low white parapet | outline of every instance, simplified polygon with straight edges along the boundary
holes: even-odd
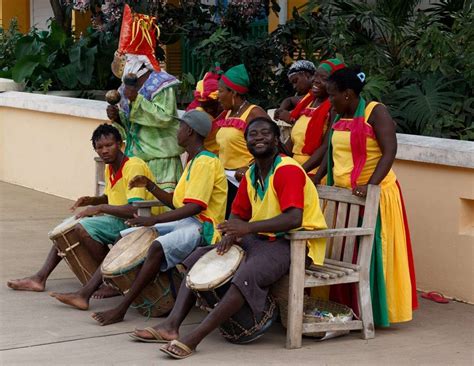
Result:
[[[474,169],[474,142],[437,138],[424,136],[401,134],[397,134],[398,146],[397,159],[466,168]],[[107,102],[101,101],[38,94],[10,91],[8,92],[0,93],[0,107],[8,107],[50,113],[60,114],[107,121],[106,108]],[[274,110],[269,110],[269,114],[273,115]],[[185,112],[180,110],[179,115]]]
[[[67,115],[71,116],[103,120],[107,120],[106,108],[107,103],[103,101],[56,96],[30,93],[9,91],[0,94],[0,107],[7,107],[41,112]]]

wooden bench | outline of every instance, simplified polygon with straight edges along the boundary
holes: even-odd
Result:
[[[369,185],[366,199],[354,196],[350,190],[327,186],[317,186],[318,192],[327,223],[328,229],[316,231],[301,231],[293,233],[288,236],[291,241],[291,262],[289,275],[283,277],[272,289],[273,294],[288,294],[284,301],[288,301],[288,317],[286,347],[292,349],[301,348],[303,333],[345,330],[362,330],[362,339],[374,338],[374,329],[369,278],[369,269],[379,205],[380,187]],[[356,282],[357,288],[360,320],[354,320],[343,323],[303,323],[304,288],[323,286]],[[315,265],[305,268],[306,246],[306,240],[312,238],[327,238],[326,258],[323,265]],[[357,263],[352,263],[354,249],[357,249]],[[360,215],[363,209],[362,224],[358,226]],[[359,237],[358,248],[355,237]]]

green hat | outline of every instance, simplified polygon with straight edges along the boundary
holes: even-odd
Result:
[[[244,64],[240,64],[231,68],[225,72],[221,79],[226,86],[240,94],[245,94],[248,92],[250,83],[249,76],[245,67]]]
[[[346,66],[343,61],[337,58],[333,58],[335,59],[330,59],[322,61],[319,65],[320,66],[317,67],[322,68],[330,74],[330,75],[336,71],[340,69],[342,69],[346,67]]]

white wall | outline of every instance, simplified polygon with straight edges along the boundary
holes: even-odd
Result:
[[[39,29],[46,30],[47,28],[47,20],[53,16],[52,9],[49,0],[30,0],[30,5],[31,3],[30,9],[31,13],[30,16],[31,22],[31,26],[35,26]]]

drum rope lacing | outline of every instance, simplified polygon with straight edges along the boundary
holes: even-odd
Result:
[[[249,329],[246,329],[240,324],[231,317],[227,321],[231,326],[232,330],[234,334],[230,334],[221,327],[218,328],[223,337],[231,341],[237,341],[243,337],[252,335],[263,327],[273,316],[276,308],[276,304],[272,296],[268,296],[270,304],[268,310],[264,310],[263,315],[260,321],[261,322],[257,322],[255,315],[253,314],[254,326]],[[194,292],[201,302],[200,308],[209,312],[213,309],[211,307],[202,305],[208,302],[198,292]],[[217,302],[214,306],[215,307],[221,299],[219,297],[216,292],[213,290],[208,292],[212,294]],[[235,328],[239,328],[240,334],[235,334],[237,333]]]
[[[81,270],[83,275],[86,282],[92,277],[92,274],[84,268],[82,264],[76,254],[72,249],[76,246],[76,242],[73,246],[71,246],[64,233],[62,232],[60,233],[68,247],[66,250],[70,252],[72,254]],[[67,253],[64,252],[60,250],[60,248],[56,245],[57,253],[58,251],[57,255],[64,259],[67,264],[70,268],[73,268],[67,258]]]
[[[152,314],[152,308],[162,299],[168,296],[171,292],[170,287],[166,288],[165,287],[161,282],[158,276],[157,277],[154,281],[154,283],[158,283],[158,284],[163,291],[162,295],[159,297],[154,301],[153,301],[146,299],[140,304],[135,305],[131,305],[132,308],[137,309],[145,309],[146,318],[147,322],[150,318]]]

